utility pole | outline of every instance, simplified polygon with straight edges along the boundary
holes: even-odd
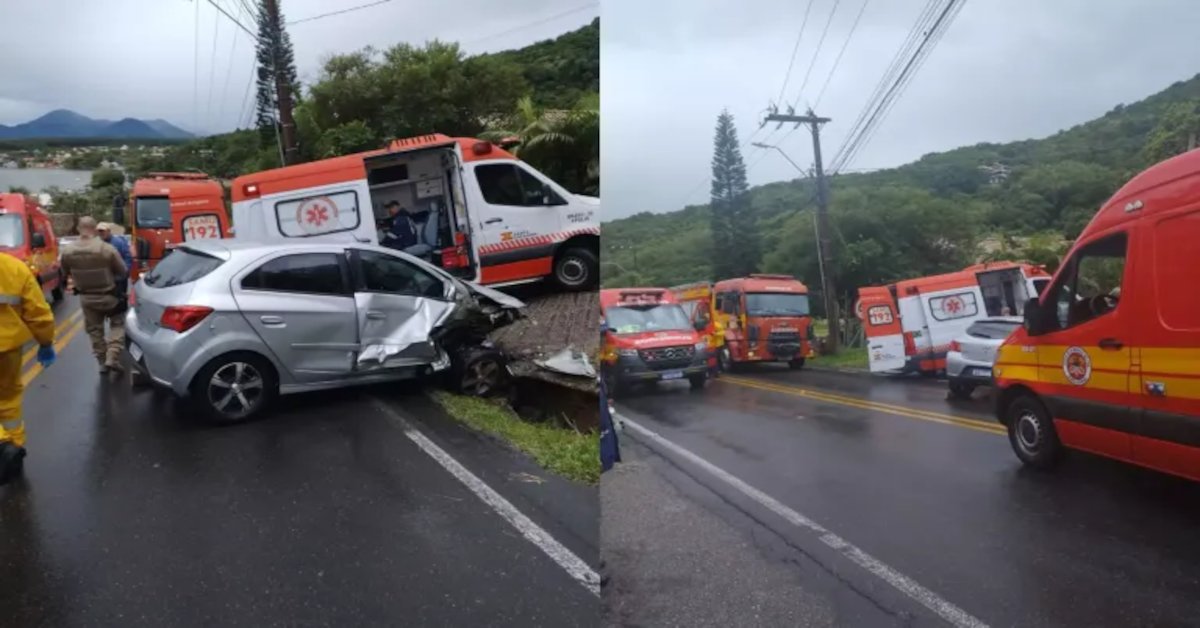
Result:
[[[272,69],[275,78],[277,107],[283,150],[283,157],[284,165],[296,164],[298,160],[298,150],[296,144],[291,86],[278,59],[277,51],[279,42],[275,42]],[[276,30],[281,41],[284,27],[279,11],[279,0],[265,0],[266,18],[271,24],[272,28]]]
[[[829,193],[823,167],[820,140],[820,126],[832,119],[816,116],[810,108],[806,115],[782,114],[772,111],[763,122],[791,123],[808,125],[812,134],[817,190],[817,215],[819,258],[824,269],[824,283],[825,305],[829,326],[829,334],[827,340],[827,350],[832,353],[837,351],[840,343],[840,322],[836,288],[836,268],[832,252],[831,229],[828,212]]]

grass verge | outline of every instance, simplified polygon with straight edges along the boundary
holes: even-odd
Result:
[[[599,435],[595,433],[583,434],[551,425],[525,422],[507,407],[478,398],[456,395],[442,391],[433,391],[432,396],[452,417],[473,428],[501,438],[532,457],[543,468],[575,481],[596,484],[600,479]]]
[[[855,348],[853,349],[844,349],[836,354],[816,357],[811,360],[811,365],[833,368],[853,369],[868,370],[868,358],[866,349],[862,348]]]

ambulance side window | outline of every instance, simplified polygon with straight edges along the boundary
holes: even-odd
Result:
[[[1080,249],[1069,262],[1057,285],[1052,288],[1055,309],[1053,313],[1054,328],[1062,330],[1074,327],[1114,311],[1119,304],[1122,280],[1126,261],[1128,236],[1124,233],[1119,233],[1094,242]]]
[[[513,163],[485,164],[475,167],[475,175],[485,201],[492,205],[534,207],[565,204],[564,200],[552,190],[545,186],[541,180],[518,165]]]

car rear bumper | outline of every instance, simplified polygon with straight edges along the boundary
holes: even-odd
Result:
[[[187,395],[189,379],[183,377],[183,367],[177,360],[191,357],[190,353],[178,350],[178,334],[170,330],[156,329],[147,329],[141,324],[133,309],[126,314],[126,348],[134,365],[155,384],[169,389],[179,396]]]
[[[952,380],[967,381],[990,384],[993,380],[992,366],[990,362],[975,361],[964,358],[961,352],[951,351],[946,354],[946,376]]]

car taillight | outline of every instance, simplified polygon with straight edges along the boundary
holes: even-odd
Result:
[[[204,306],[169,306],[163,312],[160,322],[162,327],[182,333],[192,328],[213,312],[213,308]]]
[[[954,352],[961,352],[961,347],[959,343],[955,340],[950,342],[949,347],[949,351]]]

